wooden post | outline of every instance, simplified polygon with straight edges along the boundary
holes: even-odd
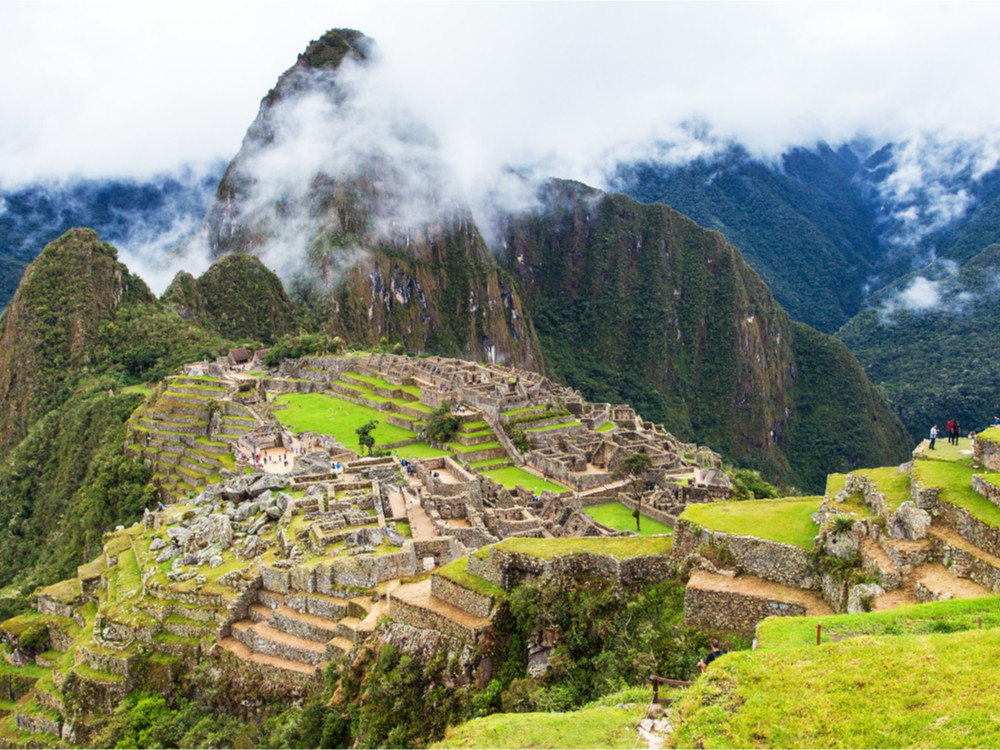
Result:
[[[822,624],[817,622],[816,629],[816,645],[819,646],[821,642],[821,638]]]

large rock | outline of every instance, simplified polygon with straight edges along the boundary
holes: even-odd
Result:
[[[915,540],[925,538],[927,529],[931,522],[931,517],[927,512],[921,509],[912,501],[907,501],[902,503],[896,511],[889,517],[888,532],[890,536],[899,539]]]
[[[859,584],[851,587],[848,595],[847,612],[853,614],[870,611],[872,602],[877,597],[885,593],[881,586],[874,584]]]
[[[246,478],[238,477],[229,481],[222,490],[221,495],[223,499],[237,504],[241,502],[247,494],[248,485]]]
[[[234,512],[233,519],[236,522],[241,522],[246,520],[259,510],[259,504],[255,501],[251,501],[249,502],[243,503],[236,508]]]
[[[232,542],[233,530],[229,518],[223,514],[213,514],[197,522],[191,529],[191,533],[185,545],[185,552],[198,552],[212,546],[217,546],[225,550]]]
[[[330,455],[325,451],[313,451],[305,455],[296,457],[294,469],[296,474],[325,474],[330,472]]]
[[[191,529],[180,526],[169,527],[167,531],[167,537],[172,545],[180,548],[184,548],[192,533]]]
[[[274,474],[264,474],[258,480],[248,487],[248,493],[255,498],[260,495],[269,490],[278,490],[283,489],[288,485],[288,480],[284,477]]]

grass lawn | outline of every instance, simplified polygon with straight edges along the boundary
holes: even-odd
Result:
[[[614,422],[608,421],[597,428],[596,432],[609,432],[615,428]]]
[[[636,746],[638,736],[636,725],[645,717],[646,703],[631,703],[632,708],[607,706],[562,713],[526,713],[506,714],[500,713],[470,721],[448,729],[444,739],[431,746],[437,748],[504,748],[515,749],[564,747],[571,748],[621,748],[630,750]]]
[[[377,449],[380,444],[397,442],[414,438],[416,433],[387,423],[385,413],[326,394],[312,393],[305,394],[290,393],[278,395],[276,404],[288,404],[287,409],[275,410],[275,417],[294,432],[312,431],[333,436],[347,447],[357,447],[356,429],[371,420],[378,420],[378,424],[373,432]]]
[[[600,523],[618,530],[635,530],[635,520],[630,509],[618,501],[586,508],[585,512]],[[667,534],[673,534],[673,529],[668,525],[642,514],[640,521],[640,535]]]
[[[753,536],[778,542],[790,544],[807,549],[813,549],[813,539],[819,532],[819,527],[810,517],[816,512],[823,498],[815,496],[804,498],[788,498],[776,500],[759,500],[736,502],[722,502],[689,505],[680,518],[705,528],[736,535]]]
[[[971,460],[967,458],[964,462],[945,460],[922,460],[914,463],[914,476],[925,486],[941,488],[939,499],[965,509],[974,517],[993,527],[1000,528],[1000,509],[984,497],[975,492],[971,487],[972,475],[977,472],[970,467]]]
[[[498,551],[516,552],[543,559],[551,559],[558,555],[581,553],[605,555],[618,559],[627,559],[640,556],[656,554],[669,554],[673,546],[673,536],[626,536],[622,537],[594,537],[543,539],[520,537],[511,537],[493,545]],[[484,547],[475,554],[484,559],[488,555],[489,547]]]
[[[544,479],[515,466],[510,466],[498,469],[483,471],[483,475],[491,478],[506,488],[511,489],[518,485],[537,493],[547,489],[559,493],[569,489],[561,484]]]
[[[1000,629],[957,633],[852,638],[836,643],[798,648],[733,652],[720,658],[672,708],[671,719],[675,727],[671,747],[874,747],[1000,747],[1000,723],[997,719],[996,696],[1000,680],[991,666],[1000,647]]]
[[[896,466],[859,470],[853,473],[867,477],[874,482],[878,491],[884,496],[887,508],[891,511],[896,510],[902,503],[911,499],[910,477],[909,473],[899,473]]]
[[[930,458],[958,461],[968,460],[972,454],[972,441],[968,438],[959,438],[958,445],[949,445],[946,435],[937,439],[933,452],[928,446],[929,441],[925,440],[918,447],[919,454],[925,457]],[[991,428],[980,435],[985,436],[995,431]],[[997,430],[995,439],[1000,439],[1000,430]]]

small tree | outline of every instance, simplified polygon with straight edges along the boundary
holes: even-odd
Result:
[[[426,423],[426,434],[428,439],[441,444],[449,442],[461,426],[461,418],[451,413],[451,406],[449,400],[444,400],[440,408],[431,413]]]
[[[371,434],[378,424],[378,420],[371,420],[366,424],[358,427],[355,431],[358,436],[359,443],[359,447],[363,448],[367,448],[368,456],[372,456],[373,447],[375,444],[375,438]]]
[[[625,478],[628,482],[637,506],[632,514],[636,520],[636,531],[640,532],[640,522],[642,495],[644,487],[643,475],[652,467],[652,459],[648,454],[640,452],[632,454],[623,460],[613,472],[612,477],[620,479]]]

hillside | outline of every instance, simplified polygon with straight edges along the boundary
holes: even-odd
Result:
[[[551,182],[541,195],[545,208],[525,218],[510,217],[505,224],[506,265],[519,282],[554,377],[577,386],[593,399],[626,400],[683,437],[706,441],[727,456],[806,489],[821,487],[828,470],[904,460],[908,446],[900,424],[862,374],[857,362],[839,342],[791,321],[733,246],[665,205],[641,205],[621,195],[606,195],[578,184]]]
[[[997,312],[998,295],[994,281],[1000,271],[1000,245],[993,244],[976,254],[956,270],[941,264],[904,277],[872,299],[870,306],[843,327],[838,335],[861,360],[866,373],[896,410],[914,440],[922,439],[935,422],[942,430],[948,419],[957,419],[965,430],[980,430],[993,421],[1000,398],[997,367],[991,355],[1000,345],[1000,319]],[[916,283],[932,289],[934,298],[926,308],[909,309],[896,303],[897,297]]]
[[[357,343],[376,344],[383,336],[412,350],[541,368],[545,362],[512,282],[499,267],[473,223],[467,207],[451,199],[434,142],[418,124],[402,120],[383,125],[380,112],[366,113],[367,101],[356,80],[341,78],[369,65],[376,55],[373,41],[353,30],[335,29],[313,42],[262,101],[258,116],[249,127],[240,150],[227,169],[205,222],[209,246],[216,256],[237,252],[254,253],[280,270],[296,300],[317,327]],[[311,107],[320,99],[329,115],[312,123]],[[302,165],[296,155],[299,147],[315,150],[318,156]],[[278,164],[284,171],[275,178]]]

